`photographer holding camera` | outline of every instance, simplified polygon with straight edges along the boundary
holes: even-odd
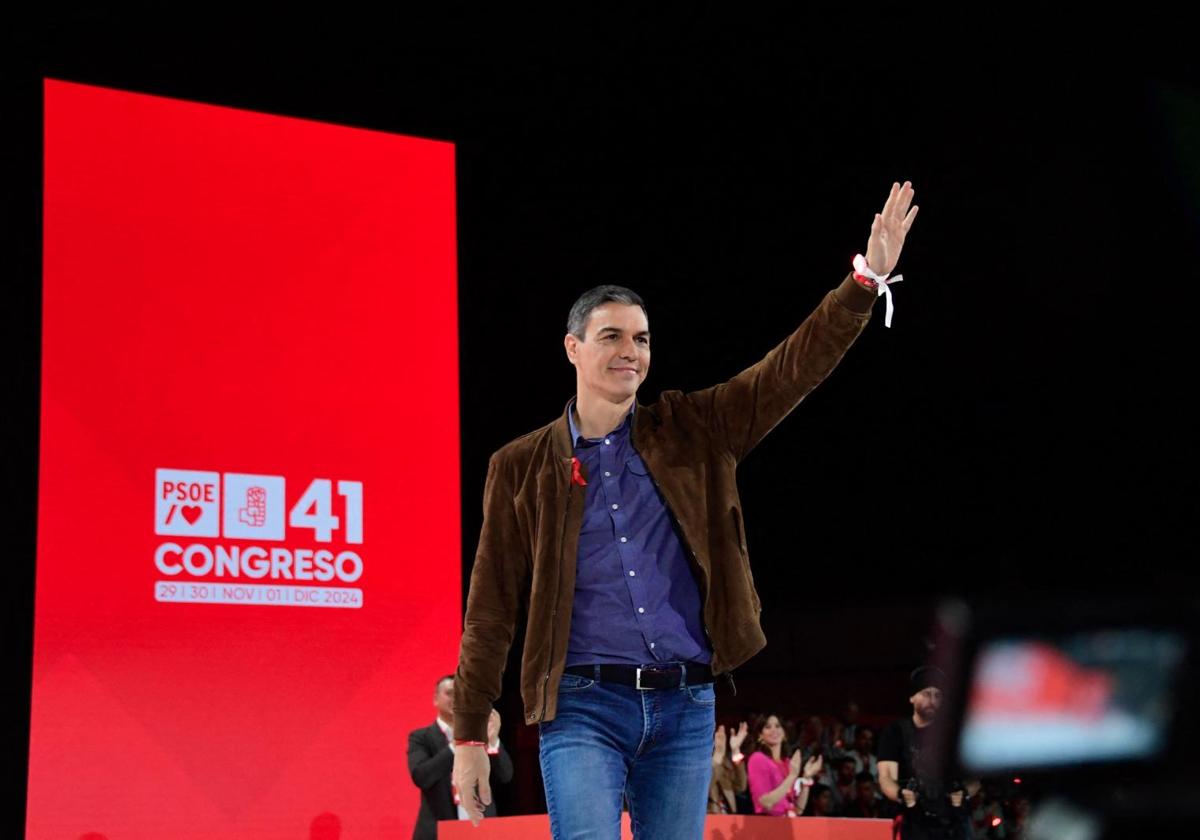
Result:
[[[884,796],[902,806],[899,810],[902,815],[900,835],[903,840],[967,840],[966,823],[963,810],[964,792],[961,783],[944,778],[932,765],[931,757],[935,740],[937,714],[942,702],[945,675],[938,668],[922,667],[910,674],[910,701],[914,709],[911,717],[898,720],[887,727],[880,738],[878,754],[879,783]]]

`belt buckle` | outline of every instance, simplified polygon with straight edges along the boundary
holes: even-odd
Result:
[[[635,679],[635,688],[638,690],[656,690],[662,686],[642,686],[641,679],[643,673],[651,674],[658,673],[664,673],[675,669],[666,666],[656,665],[656,666],[644,668],[640,666],[636,668]]]

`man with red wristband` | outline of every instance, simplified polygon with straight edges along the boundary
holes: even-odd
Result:
[[[526,723],[540,725],[539,753],[554,838],[619,837],[621,805],[628,804],[635,838],[691,840],[702,837],[712,762],[716,675],[728,676],[764,646],[734,472],[739,461],[831,372],[866,325],[878,295],[891,300],[887,285],[917,211],[911,183],[894,184],[882,212],[875,216],[864,257],[808,318],[764,359],[721,385],[691,393],[669,391],[644,406],[635,400],[650,363],[650,331],[642,298],[623,286],[600,286],[581,295],[569,314],[564,350],[576,373],[576,394],[557,420],[510,443],[491,457],[484,493],[484,520],[472,574],[456,681],[456,736],[465,740],[454,752],[454,778],[473,823],[491,801],[488,756],[482,742],[521,611],[528,614],[520,683]]]

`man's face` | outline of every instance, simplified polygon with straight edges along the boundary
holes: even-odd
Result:
[[[454,692],[454,680],[448,679],[439,683],[436,690],[434,698],[434,704],[437,709],[439,717],[449,722],[453,720]]]
[[[873,782],[868,781],[861,781],[857,783],[857,795],[860,800],[869,801],[873,799],[875,794]]]
[[[915,714],[923,721],[927,723],[935,719],[942,702],[942,691],[935,687],[927,687],[910,697],[910,701],[913,705]]]
[[[855,750],[861,754],[866,755],[872,752],[874,737],[873,732],[869,729],[861,727],[856,731],[854,745]]]
[[[842,761],[838,766],[837,774],[838,782],[843,785],[847,785],[854,781],[855,773],[855,764],[851,761]]]
[[[579,390],[613,403],[621,403],[634,396],[647,375],[650,362],[650,337],[645,312],[640,306],[608,302],[592,311],[585,326],[585,340],[581,341],[571,333],[566,336],[564,342],[569,360],[576,367]]]

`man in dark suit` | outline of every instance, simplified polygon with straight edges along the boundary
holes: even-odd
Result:
[[[410,732],[408,743],[408,762],[411,778],[421,791],[421,803],[413,836],[414,840],[437,840],[437,820],[468,819],[467,813],[460,804],[451,780],[454,756],[453,731],[454,675],[448,675],[438,680],[433,701],[438,713],[433,725]],[[490,757],[491,779],[502,783],[508,782],[513,774],[512,761],[499,741],[500,715],[493,709],[489,718],[487,730],[487,752]],[[486,816],[496,816],[495,804],[487,806]]]

